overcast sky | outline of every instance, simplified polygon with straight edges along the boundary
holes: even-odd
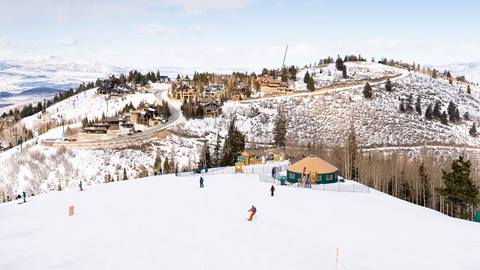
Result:
[[[398,1],[365,0],[361,1],[337,0],[273,1],[251,0],[224,1],[218,0],[83,0],[0,0],[0,59],[14,59],[29,56],[52,55],[76,59],[100,61],[116,65],[139,67],[175,66],[192,68],[201,67],[251,68],[273,67],[281,65],[285,44],[290,45],[286,64],[302,65],[326,56],[349,53],[375,57],[385,56],[411,62],[415,61],[424,64],[444,64],[456,62],[480,61],[480,20],[478,16],[480,5],[477,1],[406,0]]]

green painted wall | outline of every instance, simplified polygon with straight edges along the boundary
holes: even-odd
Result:
[[[334,183],[338,182],[338,174],[336,171],[335,173],[329,174],[322,174],[318,175],[318,180],[317,178],[316,184],[321,184]],[[287,170],[287,181],[289,181],[291,183],[298,183],[301,178],[302,174],[293,172]],[[330,180],[329,178],[330,176]]]

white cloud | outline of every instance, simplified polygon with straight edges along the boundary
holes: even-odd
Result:
[[[25,16],[36,16],[41,15],[46,16],[50,16],[61,22],[68,21],[78,21],[86,18],[98,20],[107,15],[140,15],[151,14],[151,8],[156,6],[177,8],[184,13],[193,14],[223,11],[232,11],[244,8],[249,4],[251,0],[237,0],[233,1],[215,0],[106,0],[102,1],[94,0],[73,1],[63,0],[17,0],[13,1],[0,1],[0,9],[2,13],[0,20],[6,20],[19,19]]]
[[[140,28],[140,32],[147,35],[156,37],[161,36],[168,33],[178,33],[183,34],[187,33],[198,34],[204,33],[208,30],[205,27],[197,25],[184,27],[168,27],[158,23],[150,23]]]
[[[148,35],[153,36],[159,36],[164,34],[168,32],[168,29],[164,26],[156,23],[152,23],[150,24],[145,26],[141,28],[141,32]]]
[[[381,38],[375,38],[377,39],[372,39],[367,41],[367,46],[378,49],[397,49],[405,45],[405,42],[398,40],[393,40]]]

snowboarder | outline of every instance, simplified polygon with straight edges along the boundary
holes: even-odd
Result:
[[[203,177],[200,177],[200,188],[204,188],[204,181]]]
[[[256,209],[254,205],[252,205],[250,211],[249,209],[250,215],[250,216],[248,220],[251,221],[253,220],[254,215],[255,215],[257,210]]]
[[[26,193],[24,190],[22,196],[23,194],[23,202],[26,203]]]
[[[79,184],[80,191],[83,191],[83,183],[81,180]]]
[[[273,184],[270,189],[271,193],[272,198],[274,196],[275,188]]]

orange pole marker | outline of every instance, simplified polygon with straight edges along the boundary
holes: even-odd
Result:
[[[74,206],[69,206],[69,216],[73,216],[74,214]]]

